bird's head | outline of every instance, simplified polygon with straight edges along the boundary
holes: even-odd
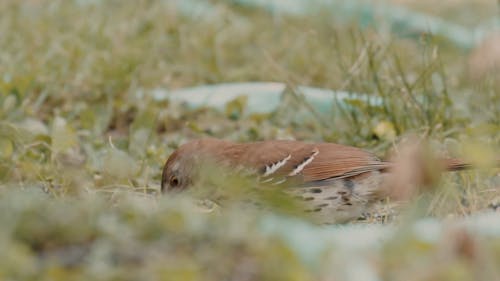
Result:
[[[200,169],[205,164],[209,164],[216,160],[219,151],[224,149],[224,146],[227,142],[214,139],[201,139],[199,140],[191,141],[182,145],[170,155],[164,166],[162,175],[161,188],[161,192],[181,191],[193,185],[199,175]]]
[[[184,155],[178,150],[171,154],[163,168],[161,184],[161,191],[166,192],[176,190],[181,190],[186,188],[188,184],[189,177],[186,175],[185,164],[181,164],[186,161]]]

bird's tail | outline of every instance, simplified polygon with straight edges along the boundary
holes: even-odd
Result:
[[[447,171],[456,171],[465,170],[473,168],[473,165],[462,160],[457,158],[450,158],[448,159],[444,159],[440,161],[442,161],[444,165],[444,169]]]
[[[457,171],[470,169],[475,168],[475,164],[469,163],[457,158],[449,158],[447,159],[443,159],[441,160],[444,165],[445,166],[443,166],[446,171]],[[488,166],[493,168],[495,168],[493,167],[500,168],[500,158],[493,164]]]

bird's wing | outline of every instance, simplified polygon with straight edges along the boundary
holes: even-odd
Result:
[[[330,143],[308,143],[293,141],[268,141],[258,143],[248,144],[247,153],[243,154],[240,160],[246,162],[251,166],[259,169],[263,181],[272,179],[280,181],[292,178],[304,183],[324,180],[328,179],[352,177],[372,171],[386,169],[390,164],[379,160],[371,154],[358,148]]]
[[[389,168],[390,163],[380,161],[372,154],[363,150],[358,148],[330,143],[322,143],[317,145],[319,152],[317,156],[311,164],[305,167],[303,172],[304,180],[307,181],[315,181],[336,178],[342,178],[351,177],[373,171],[381,170]]]

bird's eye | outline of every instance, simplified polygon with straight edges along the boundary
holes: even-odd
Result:
[[[172,187],[177,187],[179,184],[180,183],[177,177],[173,176],[170,179],[169,185]]]

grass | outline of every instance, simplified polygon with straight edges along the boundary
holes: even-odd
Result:
[[[321,269],[305,266],[280,238],[262,235],[255,229],[256,221],[262,215],[230,208],[219,215],[201,213],[183,200],[158,197],[161,168],[168,155],[184,140],[212,136],[242,141],[287,138],[315,141],[324,140],[359,146],[385,157],[397,141],[411,134],[425,136],[435,150],[445,154],[462,156],[484,166],[497,153],[500,142],[500,81],[495,69],[480,71],[470,67],[469,54],[436,37],[402,38],[332,21],[327,14],[314,17],[280,16],[236,6],[224,1],[211,1],[217,8],[217,16],[187,17],[168,1],[8,1],[0,1],[0,189],[2,258],[0,276],[12,280],[123,279],[222,280],[315,280],[329,278],[328,262]],[[190,111],[185,105],[153,101],[151,90],[157,88],[173,89],[195,85],[237,81],[273,81],[366,93],[383,97],[383,106],[370,106],[356,100],[349,101],[352,107],[339,114],[296,119],[296,112],[314,110],[298,102],[300,94],[285,101],[276,112],[244,118],[205,108]],[[416,280],[467,280],[478,271],[478,258],[456,253],[437,260],[444,244],[421,245],[408,234],[397,243],[386,245],[387,250],[377,258],[380,274],[389,280],[399,280],[410,272],[419,272],[429,264],[411,261],[432,257],[441,267],[430,271],[429,276],[415,275]],[[466,216],[487,209],[500,198],[497,169],[481,169],[477,171],[449,174],[442,179],[433,195],[423,199],[426,203],[423,214],[442,218]],[[480,250],[481,257],[494,263],[499,261],[498,238],[473,244],[490,250]],[[406,248],[408,256],[400,260],[395,258],[400,248]],[[392,212],[391,205],[380,205],[379,212]],[[497,270],[490,269],[483,275],[499,277]]]

